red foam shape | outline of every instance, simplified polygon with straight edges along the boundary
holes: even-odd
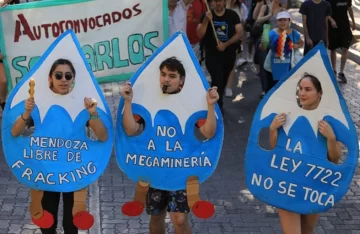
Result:
[[[132,216],[132,217],[141,215],[144,209],[144,205],[140,202],[134,201],[130,202],[125,203],[122,207],[122,210],[123,214],[128,216]]]
[[[77,213],[76,213],[74,217],[73,218],[73,223],[78,229],[83,230],[88,230],[93,226],[94,222],[94,218],[89,212],[85,211],[81,211]]]
[[[207,219],[213,216],[213,215],[215,211],[214,205],[210,202],[206,201],[197,201],[193,206],[192,210],[195,216],[202,219]]]
[[[43,210],[43,214],[41,218],[38,219],[32,218],[32,222],[36,225],[41,228],[46,229],[50,228],[54,223],[54,218],[52,214],[45,210]]]

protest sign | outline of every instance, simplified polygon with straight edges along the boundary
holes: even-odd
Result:
[[[246,180],[250,191],[260,200],[276,207],[301,214],[311,214],[323,212],[334,206],[346,193],[352,180],[357,163],[359,150],[357,133],[333,72],[324,44],[320,43],[307,54],[282,81],[281,81],[264,97],[255,114],[250,133],[245,159]],[[319,104],[316,109],[308,110],[303,108],[298,104],[296,91],[300,80],[304,77],[309,77],[308,73],[318,80],[322,88],[320,93],[316,88],[317,94],[321,94]],[[329,160],[328,151],[328,141],[319,131],[319,120],[325,120],[332,127],[337,141],[346,146],[348,150],[346,159],[342,163],[336,164]],[[260,146],[259,136],[262,129],[269,128],[275,116],[281,113],[286,113],[286,123],[278,129],[277,143],[274,149],[265,149]]]
[[[116,154],[119,166],[129,178],[136,182],[143,180],[149,182],[151,187],[171,191],[185,189],[187,180],[191,175],[199,178],[201,184],[210,177],[216,168],[221,153],[224,131],[222,116],[219,106],[215,103],[216,125],[216,133],[211,139],[201,140],[195,136],[200,121],[204,121],[207,117],[208,107],[206,96],[209,85],[204,75],[188,40],[184,33],[176,33],[137,71],[131,79],[133,85],[134,95],[132,102],[133,113],[142,117],[145,123],[145,128],[141,135],[127,136],[123,126],[123,118],[124,98],[121,99],[118,110],[116,132]],[[169,95],[162,92],[160,82],[160,73],[159,66],[164,60],[174,56],[183,64],[186,73],[183,87],[179,93]]]
[[[63,192],[77,191],[91,184],[104,172],[111,156],[113,141],[113,126],[111,113],[104,96],[92,73],[74,33],[69,30],[56,39],[25,77],[16,85],[10,94],[4,112],[2,126],[2,142],[6,160],[15,177],[23,184],[33,189],[39,190]],[[63,95],[54,93],[49,87],[48,75],[53,65],[59,59],[68,59],[73,65],[75,73],[74,85],[70,93]],[[84,104],[84,97],[93,98],[97,101],[97,112],[107,131],[107,139],[102,141],[95,138],[89,138],[86,127],[87,122],[90,118],[89,113]],[[24,101],[29,98],[29,82],[32,78],[35,84],[33,93],[34,97],[35,107],[31,113],[35,128],[26,130],[18,136],[12,134],[15,123],[23,115],[25,106]],[[32,134],[24,134],[28,131]]]
[[[167,21],[168,17],[166,0],[137,1],[131,0],[96,1],[50,1],[37,2],[8,6],[0,10],[1,50],[5,57],[4,61],[8,83],[9,91],[20,81],[36,62],[50,44],[60,35],[68,29],[73,29],[80,42],[83,51],[89,64],[99,83],[126,80],[131,76],[148,57],[152,55],[168,36]]]

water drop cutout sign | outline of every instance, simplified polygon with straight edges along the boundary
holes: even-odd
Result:
[[[245,159],[245,172],[247,185],[256,198],[270,205],[293,212],[301,214],[313,214],[323,212],[334,206],[346,193],[352,180],[358,160],[358,139],[355,127],[350,116],[347,106],[339,88],[324,45],[322,42],[315,47],[286,75],[286,78],[281,81],[266,95],[257,108],[252,124]],[[298,103],[297,92],[299,81],[304,77],[306,73],[312,75],[321,83],[322,93],[319,104],[316,109],[310,110],[302,108]],[[331,126],[336,138],[335,144],[342,144],[348,148],[348,154],[343,163],[335,163],[329,160],[328,140],[319,130],[319,124],[320,120],[324,120]],[[276,115],[282,113],[286,113],[286,123],[277,130],[277,143],[274,149],[263,149],[259,144],[259,135],[262,129],[269,128]]]
[[[143,121],[144,128],[141,134],[129,136],[125,132],[123,124],[124,112],[124,98],[121,99],[118,110],[116,130],[116,155],[119,166],[131,180],[138,183],[138,190],[143,182],[153,188],[171,191],[190,189],[198,196],[198,184],[207,180],[213,173],[220,157],[224,131],[220,108],[215,104],[216,129],[213,137],[205,140],[199,140],[195,135],[196,127],[207,118],[208,106],[206,98],[206,93],[210,87],[203,73],[195,55],[187,38],[183,33],[179,32],[174,35],[148,59],[130,80],[133,92],[133,97],[131,105],[133,114],[140,117]],[[180,92],[175,94],[163,93],[160,81],[160,64],[165,60],[174,56],[183,64],[185,71],[185,82]],[[134,208],[123,212],[129,215],[141,215],[143,205],[139,204]],[[197,206],[201,210],[201,204]],[[214,209],[212,203],[210,209]],[[135,208],[139,210],[133,212]]]
[[[11,92],[5,107],[2,124],[3,146],[6,160],[12,172],[21,183],[32,189],[59,192],[69,192],[83,189],[95,181],[104,171],[110,159],[114,137],[113,125],[110,111],[103,94],[90,68],[73,31],[69,30],[64,33],[53,42],[36,64]],[[75,84],[70,93],[63,95],[54,93],[49,87],[49,72],[54,62],[60,58],[67,59],[73,64],[76,74],[74,80]],[[95,99],[97,103],[97,110],[99,118],[106,128],[108,138],[104,141],[91,139],[87,136],[86,125],[90,118],[89,112],[83,104],[86,97]],[[33,96],[36,108],[30,113],[35,127],[29,136],[22,134],[18,136],[12,136],[12,128],[17,119],[21,118],[25,110],[25,100]],[[29,81],[33,81],[33,93],[29,94]]]

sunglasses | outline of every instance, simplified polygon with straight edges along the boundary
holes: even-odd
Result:
[[[71,72],[67,72],[64,74],[61,72],[56,72],[54,75],[57,80],[61,80],[64,75],[65,77],[65,79],[69,81],[70,80],[74,77],[72,73]]]

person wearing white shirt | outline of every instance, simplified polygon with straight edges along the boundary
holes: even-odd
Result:
[[[168,0],[169,12],[169,24],[168,22],[169,28],[169,37],[173,35],[175,33],[179,31],[186,33],[187,9],[188,11],[189,5],[194,1],[192,0],[181,0],[177,2],[175,1],[177,0]]]

